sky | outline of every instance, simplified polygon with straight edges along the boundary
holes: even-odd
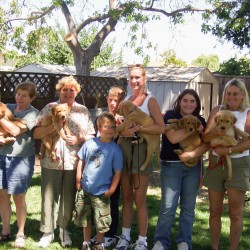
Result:
[[[201,31],[201,19],[198,14],[193,17],[187,16],[184,26],[182,25],[171,27],[167,18],[163,17],[160,21],[150,24],[147,30],[154,48],[148,51],[153,62],[161,59],[160,54],[167,50],[172,49],[176,52],[176,56],[190,64],[195,59],[202,54],[207,55],[214,54],[218,56],[221,63],[231,58],[236,56],[239,58],[245,55],[249,55],[249,50],[241,50],[234,48],[233,43],[227,42],[221,43],[218,38],[209,34],[203,34]],[[142,62],[144,58],[135,56],[132,50],[126,48],[126,51],[123,55],[125,60],[129,64]],[[125,34],[121,28],[116,28],[117,33],[110,36],[115,38],[118,45],[123,44],[126,39],[123,34]]]
[[[193,16],[189,15],[185,15],[185,24],[171,26],[168,18],[162,15],[161,16],[161,20],[152,22],[146,26],[148,35],[153,47],[152,49],[145,51],[145,54],[150,54],[151,62],[158,61],[161,59],[160,55],[165,51],[172,49],[176,52],[176,57],[183,60],[190,64],[195,59],[202,54],[207,55],[214,54],[218,56],[221,63],[231,58],[236,56],[239,58],[245,55],[249,56],[249,50],[240,51],[239,49],[234,48],[232,43],[226,42],[222,45],[218,40],[218,38],[209,34],[203,34],[201,31],[201,18],[200,14],[194,14]],[[143,57],[136,56],[133,50],[124,46],[124,45],[128,38],[127,29],[124,29],[124,25],[118,24],[115,29],[108,37],[105,41],[111,41],[115,38],[114,50],[118,54],[122,48],[123,52],[123,61],[128,64],[139,63],[143,63]],[[94,8],[99,8],[101,9],[108,4],[108,0],[88,0],[92,5],[92,10],[88,9],[87,13],[80,12],[82,16],[87,17],[88,12],[92,12]],[[39,6],[47,5],[52,0],[32,0]],[[66,28],[67,26],[65,20],[60,11],[57,12],[57,18]],[[79,13],[80,7],[71,10],[73,14]],[[206,0],[199,0],[199,5]],[[139,34],[136,38],[140,39]]]

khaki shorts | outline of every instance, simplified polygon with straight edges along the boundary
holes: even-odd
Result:
[[[140,171],[139,169],[145,161],[147,153],[147,144],[144,140],[142,143],[136,144],[132,144],[133,139],[129,138],[121,138],[119,142],[120,145],[123,153],[123,172],[129,174],[138,174],[138,173],[146,175],[150,175],[153,171],[153,165],[151,161],[149,164],[144,171]]]
[[[81,190],[77,194],[74,215],[73,214],[75,226],[76,225],[80,227],[86,227],[90,225],[95,226],[96,230],[101,233],[104,233],[108,231],[111,223],[110,204],[110,199],[105,197],[104,195],[95,196],[85,191]]]
[[[249,191],[250,189],[250,156],[243,156],[245,157],[235,158],[231,158],[232,164],[232,179],[230,182],[228,179],[227,169],[227,165],[225,161],[223,166],[217,166],[216,168],[212,169],[207,168],[205,176],[203,180],[203,185],[207,187],[212,190],[219,191],[224,191],[228,189],[232,189],[244,191]],[[209,162],[210,166],[215,166],[217,163],[218,157],[216,156],[210,156],[209,158]]]

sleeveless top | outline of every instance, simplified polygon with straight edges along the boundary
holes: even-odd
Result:
[[[150,113],[148,107],[148,103],[150,98],[153,97],[152,95],[148,94],[143,103],[141,106],[136,106],[139,108],[144,112],[149,115],[150,115]],[[127,96],[126,95],[125,100],[127,100],[132,96]]]
[[[235,126],[236,127],[242,130],[243,132],[245,128],[246,118],[247,120],[247,114],[250,109],[248,108],[247,108],[243,111],[232,111],[228,110],[233,114],[234,114],[237,119],[237,123],[236,121]],[[249,150],[245,150],[245,151],[236,154],[230,155],[230,158],[239,158],[244,156],[248,156],[249,154]],[[220,105],[220,109],[221,111],[221,107]]]

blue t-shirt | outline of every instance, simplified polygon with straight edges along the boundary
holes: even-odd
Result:
[[[122,152],[120,146],[113,141],[106,143],[101,142],[99,137],[95,137],[86,141],[81,148],[78,153],[79,158],[85,161],[85,165],[82,176],[82,182],[81,182],[83,189],[90,193],[94,195],[100,195],[109,189],[115,172],[122,169],[123,165],[123,159]]]

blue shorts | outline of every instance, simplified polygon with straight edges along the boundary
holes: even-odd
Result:
[[[28,188],[30,184],[31,179],[33,175],[34,169],[35,159],[35,155],[28,157],[22,158],[24,157],[14,157],[4,156],[0,155],[0,189],[7,189],[8,194],[13,195],[11,194],[15,194],[26,193]]]

